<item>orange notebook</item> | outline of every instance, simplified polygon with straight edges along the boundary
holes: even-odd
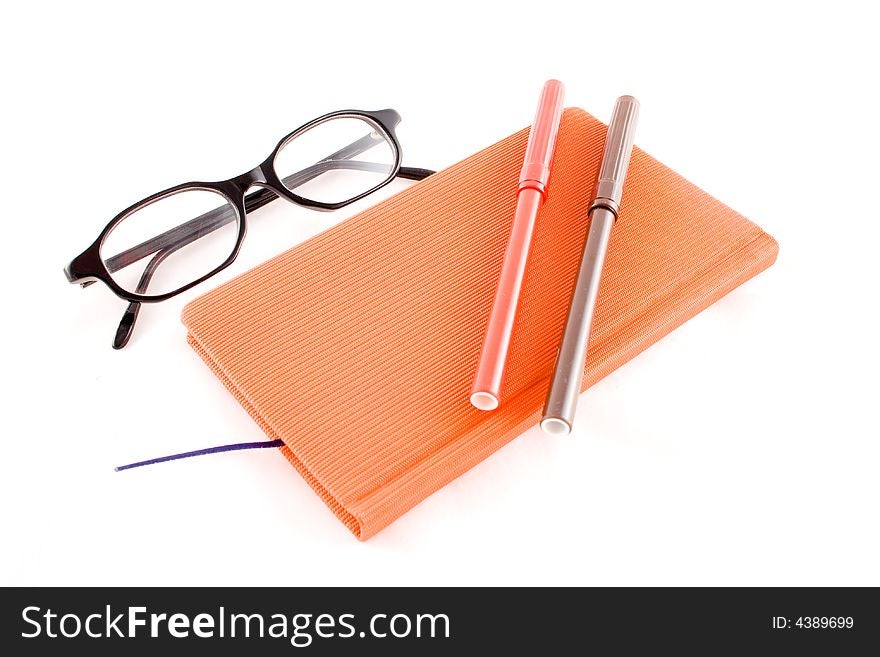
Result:
[[[547,200],[539,216],[511,348],[501,408],[486,414],[469,404],[470,388],[515,208],[517,184],[529,130],[523,130],[355,216],[189,303],[182,312],[189,342],[271,439],[283,439],[282,453],[359,540],[369,538],[438,489],[538,422],[588,226],[587,210],[601,158],[606,127],[581,109],[568,109],[560,127]],[[636,147],[605,266],[583,387],[608,374],[713,302],[774,262],[778,244],[765,232]]]

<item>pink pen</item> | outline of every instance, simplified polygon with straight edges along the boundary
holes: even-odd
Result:
[[[488,411],[498,408],[506,361],[537,214],[546,196],[551,164],[563,108],[564,86],[557,80],[549,80],[544,85],[535,119],[531,129],[519,181],[517,204],[509,240],[502,266],[501,273],[474,380],[470,401],[478,409]]]

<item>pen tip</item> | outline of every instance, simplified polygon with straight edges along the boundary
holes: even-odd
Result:
[[[499,399],[494,395],[487,392],[480,391],[472,393],[470,400],[472,405],[479,410],[488,411],[495,410],[499,405]]]
[[[560,436],[569,434],[571,430],[569,423],[559,418],[546,417],[541,420],[540,426],[546,434]]]

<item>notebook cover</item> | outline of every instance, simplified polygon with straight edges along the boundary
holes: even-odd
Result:
[[[467,400],[511,224],[528,129],[519,132],[322,233],[191,302],[182,312],[190,343],[270,438],[284,440],[283,454],[357,538],[365,540],[538,421],[588,225],[586,213],[601,158],[606,126],[580,109],[565,111],[559,134],[547,200],[539,215],[512,343],[501,407],[492,414],[475,410]],[[585,373],[584,388],[597,381],[776,260],[777,243],[756,226],[636,147],[608,253]]]

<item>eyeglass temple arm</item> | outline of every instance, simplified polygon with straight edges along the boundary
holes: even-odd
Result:
[[[145,257],[180,242],[187,244],[236,220],[236,214],[227,205],[210,211],[107,259],[105,263],[109,273],[113,273]],[[325,160],[287,177],[281,181],[289,188],[295,188],[330,170],[337,169],[349,169],[379,172],[387,168],[387,165],[377,163],[346,160]],[[245,212],[249,213],[269,203],[279,197],[272,190],[264,188],[245,196]],[[413,180],[421,180],[433,174],[433,170],[401,166],[397,173],[397,177]]]
[[[145,294],[152,278],[161,263],[170,255],[204,235],[203,229],[213,230],[220,227],[220,220],[227,224],[226,212],[221,208],[219,212],[212,211],[193,220],[202,224],[199,228],[179,237],[173,236],[175,241],[167,246],[160,247],[144,269],[135,290],[139,294]],[[114,349],[120,349],[126,346],[133,332],[142,304],[136,301],[129,303],[119,323],[112,345]],[[263,189],[245,197],[246,210],[250,211],[262,206],[277,197],[271,190]],[[217,217],[209,217],[213,212],[217,212]]]
[[[112,345],[114,349],[121,349],[127,344],[133,332],[134,326],[139,314],[141,303],[136,301],[129,303],[118,326]],[[168,247],[157,252],[147,265],[142,273],[136,289],[137,294],[145,294],[152,278],[161,263],[172,254],[195,239],[196,238]]]
[[[161,247],[147,265],[142,273],[136,289],[137,294],[145,294],[153,276],[163,261],[175,252],[206,234],[200,230],[195,230],[177,240],[176,243]],[[126,346],[133,332],[142,304],[136,301],[129,303],[119,323],[112,345],[114,349],[121,349]],[[248,212],[263,206],[278,197],[271,190],[262,189],[245,197],[245,205]],[[426,169],[410,168],[401,167],[398,173],[399,177],[416,180],[421,180],[435,172]],[[195,219],[199,220],[204,218],[215,210]],[[299,174],[292,174],[291,178]],[[211,221],[217,221],[216,217]]]

